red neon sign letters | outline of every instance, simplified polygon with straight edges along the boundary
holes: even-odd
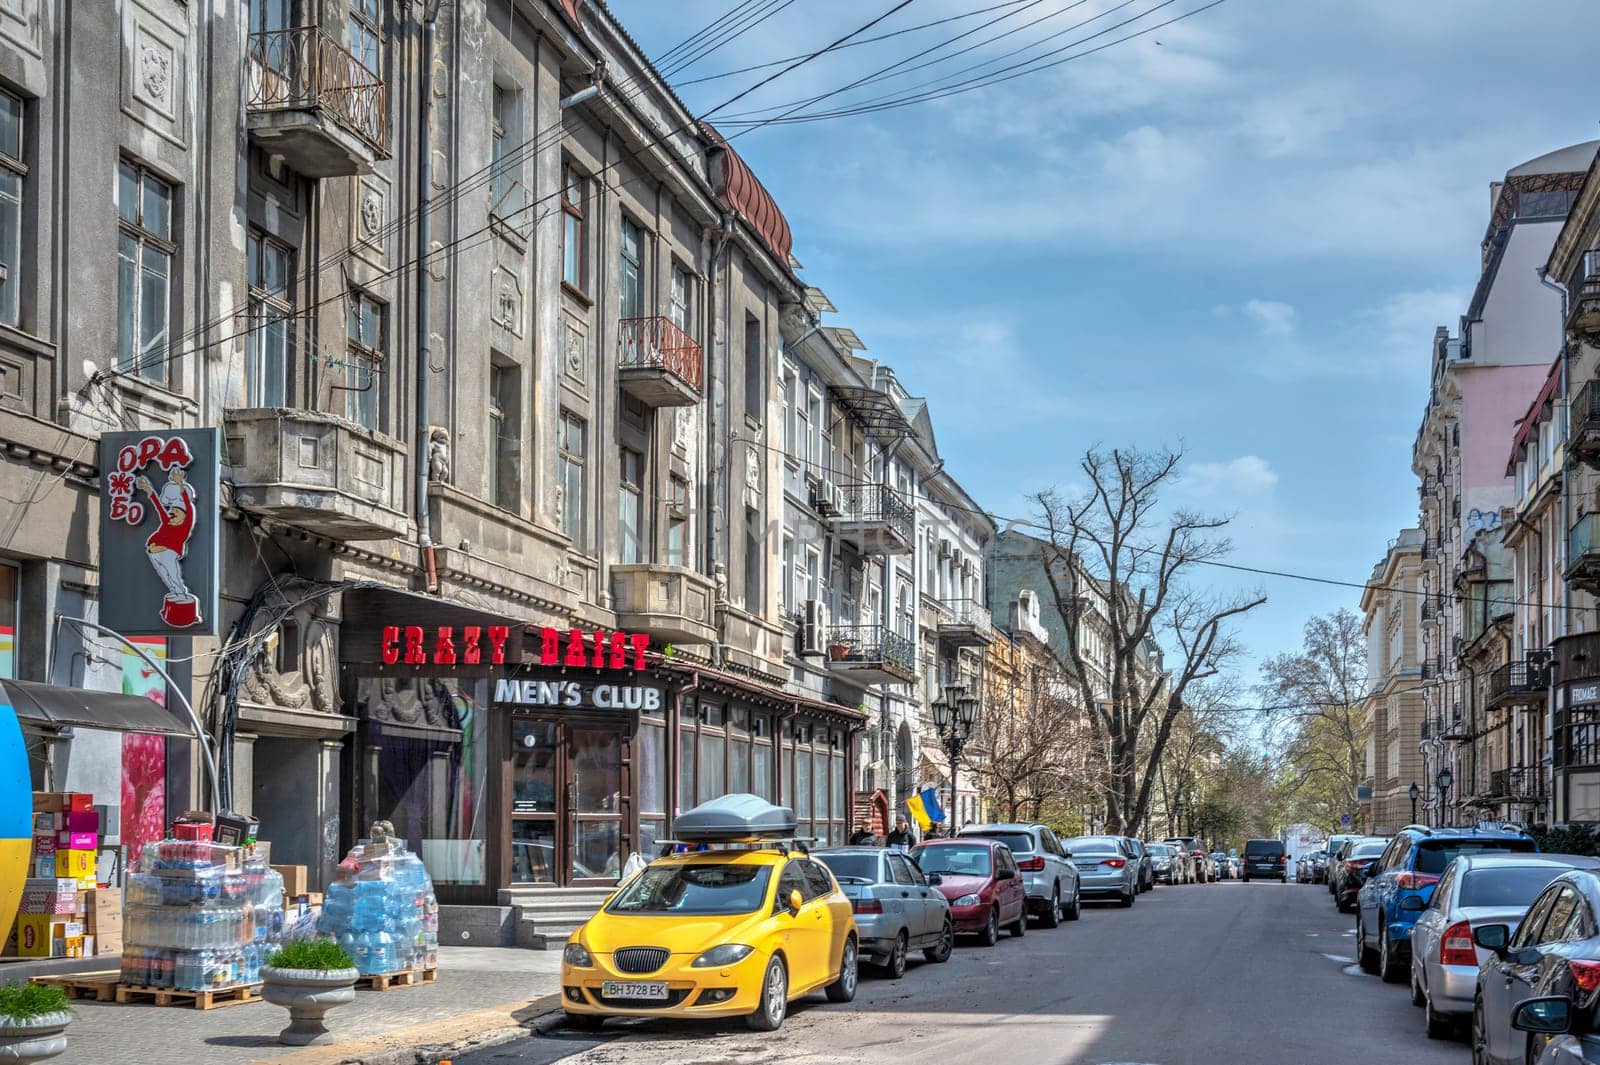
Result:
[[[381,657],[384,664],[427,665],[505,665],[510,628],[504,625],[431,626],[390,626],[382,628]],[[644,670],[649,634],[570,629],[565,631],[547,627],[541,630],[539,661],[540,665],[611,670]]]

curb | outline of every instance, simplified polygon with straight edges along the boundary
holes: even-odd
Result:
[[[560,1026],[563,1017],[560,994],[551,994],[528,1001],[518,1001],[456,1015],[442,1020],[258,1060],[251,1065],[431,1065],[464,1052],[498,1045],[532,1033],[544,1034]]]

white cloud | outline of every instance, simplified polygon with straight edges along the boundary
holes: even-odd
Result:
[[[1243,313],[1252,320],[1263,333],[1272,336],[1285,337],[1291,335],[1295,332],[1297,321],[1296,309],[1290,304],[1273,300],[1251,299],[1242,306]]]
[[[1242,497],[1268,495],[1276,487],[1279,477],[1266,459],[1251,453],[1223,462],[1192,463],[1182,472],[1181,485],[1184,495],[1225,507]]]

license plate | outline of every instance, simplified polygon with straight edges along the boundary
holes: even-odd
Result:
[[[637,982],[605,981],[602,986],[602,995],[608,998],[648,1001],[665,1001],[669,996],[667,982]]]

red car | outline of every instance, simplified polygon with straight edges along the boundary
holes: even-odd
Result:
[[[1015,938],[1025,935],[1027,928],[1026,888],[1020,876],[1011,850],[1000,841],[969,837],[925,842],[912,850],[912,857],[949,902],[956,933],[977,933],[985,945],[992,946],[998,941],[1000,927],[1005,926]]]

